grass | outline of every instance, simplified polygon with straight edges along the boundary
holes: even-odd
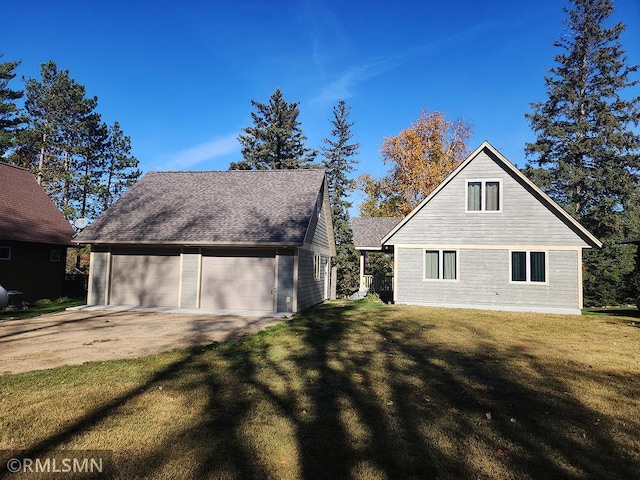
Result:
[[[31,304],[27,304],[22,308],[0,310],[0,321],[35,317],[46,314],[58,312],[70,307],[82,305],[86,304],[86,299],[72,299],[67,297],[64,297],[54,300],[45,299],[37,301]]]
[[[0,449],[21,449],[34,456],[47,451],[65,449],[112,449],[117,478],[338,478],[375,479],[412,478],[471,479],[636,478],[640,467],[640,417],[640,361],[637,350],[640,334],[636,318],[603,315],[571,316],[456,310],[384,305],[369,301],[336,301],[311,309],[257,335],[244,337],[236,342],[168,352],[134,360],[101,362],[0,377]]]

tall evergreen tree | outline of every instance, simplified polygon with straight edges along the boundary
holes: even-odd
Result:
[[[105,152],[105,161],[102,181],[101,210],[105,210],[123,193],[138,180],[141,175],[141,171],[137,168],[139,163],[138,159],[131,154],[131,140],[129,136],[124,135],[119,123],[115,122],[108,130],[108,139]]]
[[[32,153],[37,150],[37,158],[23,159],[19,162],[23,165],[32,162],[30,166],[34,172],[38,181],[68,218],[76,217],[77,213],[73,205],[73,189],[77,179],[76,163],[79,154],[86,153],[86,135],[91,129],[91,122],[95,122],[95,109],[97,105],[97,97],[87,98],[84,86],[78,83],[70,77],[68,70],[59,70],[52,60],[41,65],[41,81],[32,78],[27,81],[25,107],[28,115],[30,132],[27,138],[36,144],[29,147],[23,147],[22,152]]]
[[[353,235],[350,223],[349,209],[353,205],[348,201],[347,196],[355,187],[355,180],[348,175],[354,170],[354,166],[357,162],[355,156],[359,147],[359,143],[350,143],[353,137],[351,129],[354,123],[349,121],[350,109],[342,99],[333,109],[334,118],[330,120],[333,127],[331,131],[332,138],[326,138],[322,141],[326,144],[321,150],[324,158],[322,164],[326,171],[331,202],[333,224],[336,243],[336,257],[333,264],[337,267],[337,292],[341,295],[347,295],[354,292],[359,286],[359,274],[358,255],[353,244]]]
[[[242,147],[241,152],[244,159],[231,164],[230,170],[261,170],[306,168],[311,166],[316,154],[314,150],[306,148],[304,143],[307,139],[300,128],[298,102],[292,103],[286,102],[280,90],[276,89],[270,98],[269,103],[265,104],[252,100],[251,102],[257,111],[251,113],[254,126],[244,128],[238,139]]]
[[[630,78],[639,66],[629,66],[620,41],[625,26],[620,22],[607,29],[605,22],[614,10],[611,0],[572,0],[573,9],[566,9],[568,34],[553,44],[564,52],[555,56],[556,65],[545,78],[548,100],[530,105],[534,111],[526,116],[537,135],[536,141],[526,145],[526,154],[531,160],[524,171],[553,198],[604,242],[604,248],[598,252],[589,252],[585,257],[585,296],[588,301],[600,303],[620,301],[630,294],[625,287],[633,266],[631,255],[615,242],[626,236],[638,234],[638,215],[640,211],[639,171],[640,165],[640,136],[633,129],[640,120],[640,97],[627,98],[622,93],[639,82]]]
[[[23,91],[9,89],[9,83],[16,75],[14,71],[20,63],[19,61],[12,61],[0,63],[0,159],[3,159],[8,150],[15,145],[17,132],[24,123],[25,119],[15,102],[23,96]]]

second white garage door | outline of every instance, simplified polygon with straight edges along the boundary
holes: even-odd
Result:
[[[200,307],[204,309],[254,310],[265,311],[274,311],[275,257],[255,256],[239,256],[205,255],[202,259],[201,298]]]

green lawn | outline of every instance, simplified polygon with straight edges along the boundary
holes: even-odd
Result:
[[[0,377],[0,449],[21,449],[34,456],[53,449],[112,449],[117,478],[315,478],[566,479],[636,479],[640,470],[640,323],[635,318],[618,315],[570,316],[456,310],[384,305],[365,301],[337,301],[314,308],[260,334],[231,343],[165,353],[135,360],[103,362]]]
[[[0,321],[14,319],[31,318],[50,313],[61,311],[67,308],[86,304],[86,299],[72,299],[65,297],[54,300],[40,300],[34,303],[21,308],[0,309]]]

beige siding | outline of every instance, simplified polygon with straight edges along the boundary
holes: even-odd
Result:
[[[587,246],[585,242],[522,185],[483,152],[471,162],[454,178],[445,186],[386,243],[393,245],[412,244],[432,244],[441,243],[465,245],[512,245]],[[466,181],[479,180],[502,180],[502,212],[465,212],[465,203]]]
[[[578,269],[580,252],[576,250],[548,250],[548,282],[544,284],[510,282],[509,248],[488,250],[476,249],[462,249],[458,251],[459,261],[458,279],[454,281],[424,281],[424,248],[397,248],[396,253],[396,302],[405,303],[459,307],[545,311],[564,311],[579,314],[580,302],[580,291]]]
[[[180,306],[180,308],[193,309],[198,307],[198,293],[200,273],[201,255],[197,252],[187,250],[182,253],[181,264]]]
[[[106,305],[107,303],[108,282],[110,254],[108,251],[101,252],[97,251],[92,251],[90,255],[90,273],[88,297],[87,301],[88,305]]]

